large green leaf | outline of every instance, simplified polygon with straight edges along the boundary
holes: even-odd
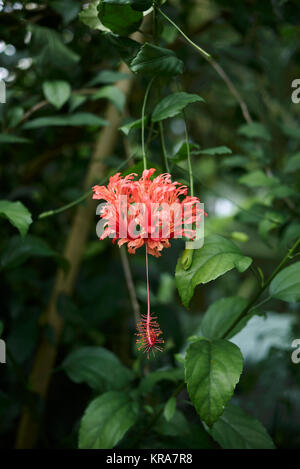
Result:
[[[172,76],[180,74],[183,72],[183,62],[170,50],[163,48],[147,43],[145,43],[132,61],[130,65],[131,70],[135,73],[138,73],[153,76],[157,75],[162,76]]]
[[[243,358],[239,348],[235,345],[228,341],[220,339],[212,340],[200,339],[190,345],[187,351],[185,361],[185,366],[187,387],[189,395],[200,417],[210,426],[218,419],[223,412],[226,405],[232,396],[235,387],[239,380],[242,371],[243,363]]]
[[[126,99],[124,92],[119,88],[115,86],[111,85],[110,85],[102,87],[97,93],[93,94],[92,99],[94,100],[103,98],[104,99],[109,99],[121,113],[123,109],[125,104]]]
[[[297,262],[285,268],[280,272],[276,276],[272,281],[270,285],[269,292],[271,297],[283,300],[289,302],[295,302],[300,301],[300,262]]]
[[[193,259],[192,263],[189,269],[185,270],[182,265],[180,257],[177,263],[175,275],[176,283],[182,302],[187,308],[193,295],[194,290],[197,285],[207,283],[217,278],[235,267],[240,272],[245,271],[250,265],[252,261],[251,257],[244,256],[239,248],[230,240],[218,235],[213,235],[205,238],[204,246],[200,249],[194,250]]]
[[[92,388],[98,391],[118,390],[127,386],[134,377],[133,372],[127,368],[123,366],[119,359],[111,352],[101,347],[83,347],[71,353],[63,362],[62,366],[71,380],[77,383],[86,383]]]
[[[43,91],[45,96],[48,101],[58,109],[62,107],[69,98],[71,94],[71,87],[69,83],[65,81],[61,80],[54,81],[47,81],[43,83]]]
[[[119,4],[113,3],[108,0],[102,0],[98,6],[99,16],[102,23],[113,32],[121,36],[127,36],[137,30],[138,30],[140,26],[143,19],[143,14],[140,12],[132,9],[130,5],[124,4]]]
[[[178,92],[167,96],[159,102],[159,103],[155,108],[152,114],[152,121],[155,122],[163,120],[178,115],[188,104],[196,102],[204,102],[203,98],[198,95],[184,92]]]
[[[91,402],[87,408],[82,418],[79,433],[79,449],[111,449],[120,441],[125,434],[135,423],[138,417],[138,405],[133,401],[128,393],[123,393],[116,391],[110,391],[98,397]]]
[[[258,420],[248,415],[241,409],[235,405],[229,404],[222,415],[212,427],[211,435],[220,445],[223,449],[274,449],[274,443],[264,427]]]
[[[5,217],[9,220],[11,224],[17,228],[22,236],[25,236],[32,221],[31,213],[29,211],[21,202],[17,201],[14,202],[6,200],[0,200],[0,216]]]
[[[248,303],[246,299],[236,296],[226,298],[222,298],[211,305],[206,312],[201,323],[201,331],[206,338],[211,339],[215,339],[222,338],[235,322],[238,318]],[[234,329],[226,336],[227,340],[235,335],[246,325],[248,321],[258,311],[254,311],[238,322]]]
[[[23,127],[25,129],[33,129],[42,127],[59,126],[85,126],[89,125],[94,126],[104,126],[108,125],[108,122],[102,118],[95,115],[91,113],[84,112],[67,115],[62,115],[43,117],[37,118],[30,121],[26,123]]]

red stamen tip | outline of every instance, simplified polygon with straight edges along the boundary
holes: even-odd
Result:
[[[159,337],[162,333],[159,325],[156,321],[157,317],[149,316],[145,315],[141,315],[141,321],[137,324],[137,328],[138,332],[135,334],[137,337],[136,341],[138,350],[143,350],[145,354],[146,352],[149,359],[149,353],[157,351],[163,351],[162,345],[165,341]]]

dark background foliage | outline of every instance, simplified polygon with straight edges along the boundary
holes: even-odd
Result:
[[[176,370],[190,336],[199,333],[202,316],[214,301],[234,295],[250,298],[260,285],[259,266],[267,279],[299,235],[299,118],[300,104],[291,103],[292,81],[299,76],[300,7],[298,2],[281,0],[264,1],[171,0],[162,8],[190,37],[213,55],[226,71],[247,104],[252,118],[260,126],[253,132],[247,128],[237,101],[211,66],[160,16],[157,25],[162,46],[173,51],[184,63],[184,73],[175,80],[160,79],[149,97],[149,110],[153,109],[159,97],[180,89],[203,96],[206,104],[192,104],[186,111],[190,140],[202,149],[225,146],[232,150],[232,154],[192,154],[196,193],[204,203],[208,216],[205,222],[206,234],[219,234],[235,241],[246,255],[253,259],[252,267],[242,274],[233,270],[213,282],[197,287],[188,311],[182,304],[175,286],[174,273],[177,260],[184,247],[183,241],[172,241],[172,248],[164,251],[161,259],[150,258],[150,277],[152,308],[158,314],[166,343],[164,352],[149,361],[135,350],[135,321],[118,248],[109,241],[98,242],[95,231],[97,215],[91,228],[72,295],[60,294],[56,308],[65,322],[46,402],[31,392],[28,380],[45,325],[44,318],[58,268],[69,269],[62,255],[77,206],[45,218],[37,218],[43,212],[62,207],[83,195],[83,180],[100,131],[99,122],[75,126],[29,126],[37,118],[64,116],[85,112],[104,119],[108,101],[113,101],[119,109],[123,108],[122,96],[114,88],[115,77],[98,76],[104,70],[117,72],[121,58],[109,37],[79,21],[82,2],[74,0],[39,1],[0,2],[0,73],[7,85],[7,103],[0,104],[1,136],[1,199],[22,202],[32,214],[33,222],[23,242],[16,228],[3,218],[0,225],[1,267],[1,336],[7,342],[7,364],[0,364],[0,447],[5,448],[14,446],[22,409],[30,401],[40,422],[37,446],[43,448],[76,448],[80,419],[90,400],[100,391],[67,375],[62,364],[69,354],[84,347],[102,347],[114,353],[125,367],[132,368],[135,374],[131,390],[133,396],[142,377],[162,368]],[[263,423],[279,448],[299,448],[300,399],[299,366],[291,362],[292,340],[300,337],[298,304],[271,299],[235,338],[244,356],[244,370],[235,393],[234,402]],[[162,421],[147,427],[153,413],[168,400],[176,386],[177,377],[157,382],[143,398],[137,422],[119,443],[119,447],[203,448],[218,446],[204,430],[185,390],[181,392],[173,422]],[[141,162],[140,128],[131,131],[127,138],[120,130],[114,150],[104,162],[106,175],[112,172],[134,152],[130,165]],[[188,182],[185,161],[176,166],[176,155],[184,137],[184,120],[179,116],[164,122],[165,137],[172,173],[177,180]],[[28,115],[44,98],[43,84],[54,79],[70,83],[72,95],[59,110],[49,103]],[[122,124],[139,118],[148,78],[137,76],[125,107]],[[142,311],[147,307],[143,249],[129,259],[138,300]],[[149,160],[162,168],[160,140],[155,127],[148,151]],[[271,185],[259,180],[256,171],[263,171],[274,180]],[[151,24],[144,31],[146,41],[152,42]],[[53,331],[46,323],[46,336],[53,341]],[[102,98],[94,93],[104,88]],[[11,144],[2,137],[12,135]],[[92,93],[80,92],[92,88]]]

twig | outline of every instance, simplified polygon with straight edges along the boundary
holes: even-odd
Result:
[[[252,123],[253,121],[248,109],[246,102],[243,99],[241,95],[235,86],[232,81],[222,67],[211,57],[207,58],[206,56],[205,58],[211,65],[216,71],[218,74],[224,81],[234,97],[235,97],[238,102],[245,120],[246,120],[247,123]]]

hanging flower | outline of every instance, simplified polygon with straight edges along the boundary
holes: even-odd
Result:
[[[199,205],[200,201],[197,197],[187,196],[187,187],[177,182],[172,182],[171,175],[167,173],[159,175],[152,180],[150,179],[156,170],[152,168],[143,171],[141,179],[135,180],[137,174],[133,173],[123,177],[118,173],[111,177],[107,186],[93,186],[93,198],[105,200],[100,210],[100,216],[104,223],[104,230],[100,237],[100,241],[110,236],[114,243],[117,239],[119,247],[127,242],[129,254],[135,254],[136,249],[146,245],[148,253],[156,257],[160,257],[162,249],[170,247],[170,239],[186,237],[190,240],[194,239],[196,235],[194,224],[199,222],[203,212]]]

